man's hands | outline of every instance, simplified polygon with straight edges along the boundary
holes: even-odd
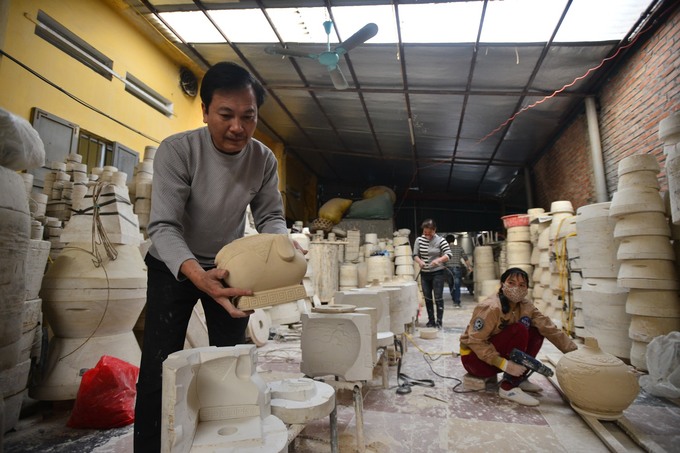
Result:
[[[249,296],[254,293],[250,290],[225,287],[222,280],[228,275],[228,271],[221,269],[213,269],[206,271],[201,268],[197,261],[193,260],[188,260],[181,264],[181,272],[200,290],[207,294],[224,307],[227,312],[234,318],[241,318],[246,317],[253,313],[253,310],[245,311],[240,310],[233,305],[230,298],[238,296]]]
[[[526,367],[510,360],[507,360],[506,366],[504,371],[513,376],[518,377],[522,375],[527,371]]]

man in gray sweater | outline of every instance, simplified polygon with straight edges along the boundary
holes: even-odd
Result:
[[[180,133],[167,138],[160,145],[155,156],[151,214],[148,231],[153,244],[147,254],[148,282],[144,335],[135,413],[134,451],[144,453],[160,451],[161,439],[162,363],[170,353],[183,349],[187,327],[195,303],[200,299],[204,309],[211,346],[229,346],[244,343],[249,312],[240,311],[229,299],[234,296],[252,295],[252,291],[225,287],[222,282],[228,271],[215,268],[214,257],[223,246],[244,235],[246,207],[250,204],[257,231],[264,233],[287,233],[281,195],[278,189],[277,161],[271,150],[253,138],[257,123],[258,111],[264,100],[265,94],[263,87],[247,70],[233,63],[223,62],[211,67],[204,76],[200,90],[203,120],[207,127]]]

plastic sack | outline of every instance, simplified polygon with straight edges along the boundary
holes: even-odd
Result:
[[[344,218],[361,219],[391,219],[393,215],[393,204],[389,194],[385,192],[381,194],[368,199],[353,202],[346,214]]]
[[[363,199],[369,199],[384,193],[388,193],[393,204],[396,202],[396,195],[394,191],[390,188],[385,186],[372,186],[364,191],[362,195]]]
[[[320,207],[318,214],[320,218],[331,220],[334,224],[338,224],[342,219],[342,217],[352,204],[352,200],[340,198],[334,198],[329,200]]]
[[[640,377],[640,385],[646,392],[656,396],[671,398],[676,398],[680,397],[680,332],[675,331],[663,336],[656,337],[647,345],[646,360],[649,374]]]
[[[80,383],[73,410],[66,426],[73,428],[81,428],[104,429],[122,427],[133,423],[136,394],[136,384],[139,372],[139,367],[114,357],[105,355],[101,357],[95,367],[85,372]]]
[[[43,142],[38,133],[29,122],[1,108],[0,109],[0,165],[7,168],[17,171],[22,170],[28,170],[41,167],[45,162],[45,150]]]

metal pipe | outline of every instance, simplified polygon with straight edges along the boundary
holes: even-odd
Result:
[[[525,190],[526,195],[527,205],[530,208],[534,207],[534,200],[531,182],[531,173],[528,167],[525,166],[523,170],[524,174]]]
[[[330,435],[331,449],[331,453],[339,453],[338,433],[337,422],[337,404],[333,409],[333,410],[330,414]]]
[[[610,201],[607,190],[601,144],[596,108],[595,100],[592,96],[585,99],[586,114],[591,152],[592,163],[595,182],[596,201],[599,203]]]
[[[356,418],[357,444],[357,449],[359,453],[365,453],[366,447],[365,445],[363,427],[364,429],[363,416],[363,399],[361,387],[356,384],[353,389],[353,393],[355,413]]]

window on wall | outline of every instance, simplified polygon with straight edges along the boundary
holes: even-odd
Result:
[[[79,125],[35,107],[32,110],[32,124],[43,142],[45,150],[45,166],[40,168],[33,169],[28,171],[34,175],[34,186],[41,188],[44,186],[45,175],[51,171],[49,163],[55,161],[64,162],[68,154],[76,151],[77,138],[80,130]]]
[[[112,166],[116,167],[118,170],[126,173],[128,183],[132,180],[135,168],[139,160],[139,154],[135,151],[117,142],[113,142],[97,136],[86,131],[81,131],[78,142],[78,154],[83,156],[82,162],[86,164],[89,172],[95,167]]]
[[[45,13],[39,10],[37,17],[37,24],[34,33],[49,42],[53,45],[91,69],[109,80],[113,78],[112,70],[114,61],[109,58]]]
[[[102,167],[106,165],[113,165],[113,143],[86,131],[81,131],[78,142],[78,154],[83,156],[83,163],[87,164],[88,172],[89,172],[95,167]]]
[[[132,180],[134,175],[134,171],[139,161],[139,154],[135,151],[115,141],[113,145],[112,160],[113,164],[118,170],[127,174],[127,181],[129,184]]]

